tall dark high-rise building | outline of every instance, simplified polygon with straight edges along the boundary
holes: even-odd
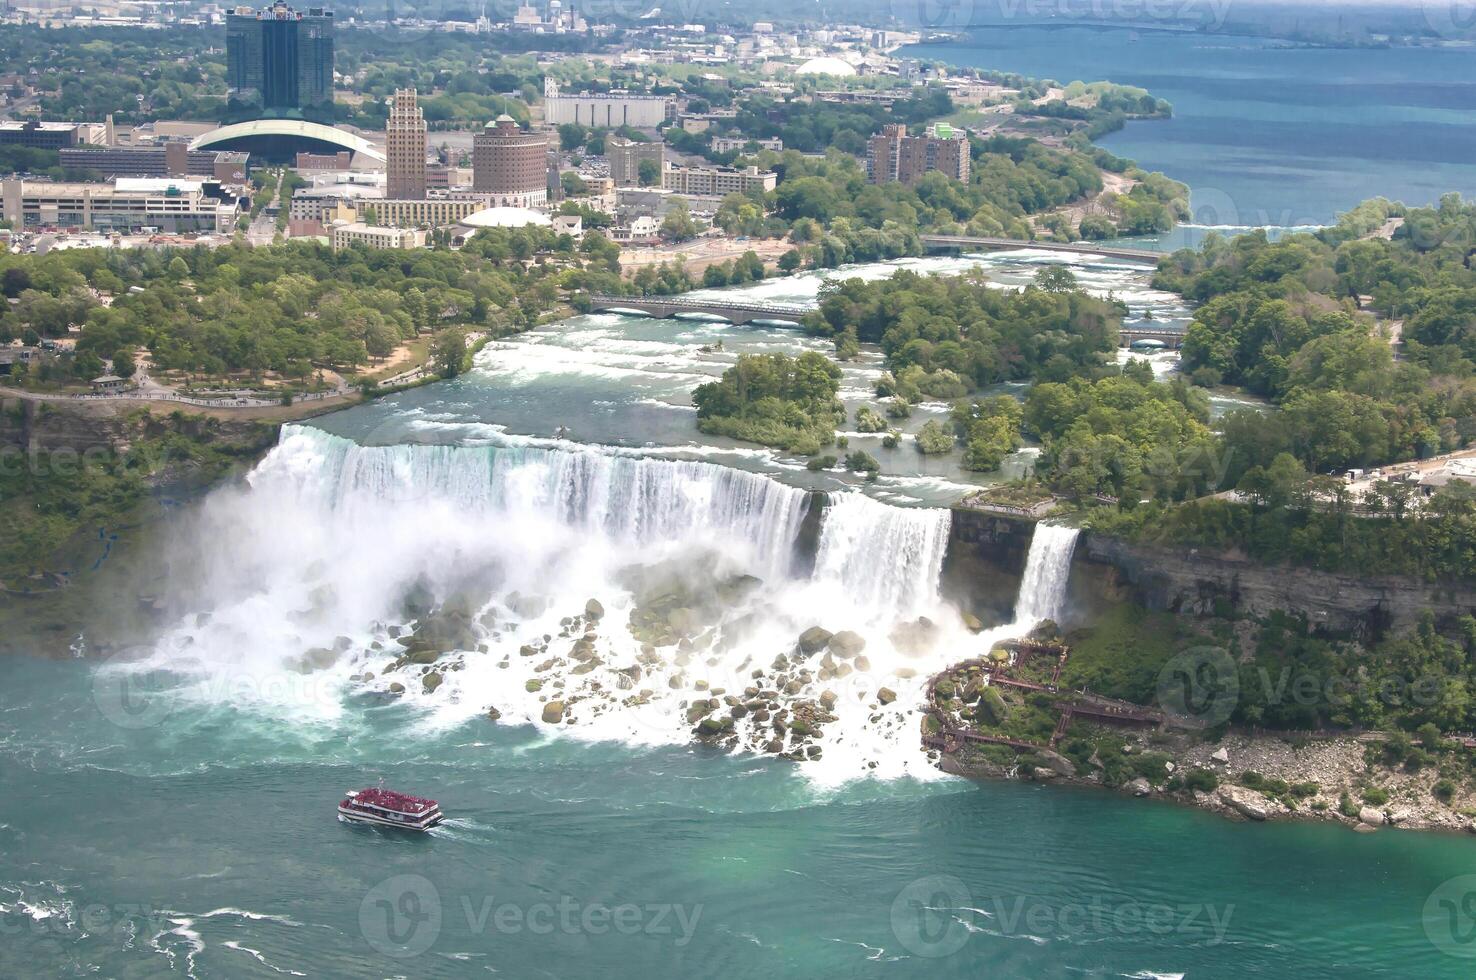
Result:
[[[298,115],[302,110],[331,105],[333,92],[334,32],[333,12],[320,8],[310,8],[305,12],[296,10],[282,1],[261,10],[241,6],[227,14],[227,84],[232,102],[258,108],[263,115]]]
[[[426,126],[422,111],[418,106],[416,89],[395,89],[386,128],[386,198],[393,200],[419,200],[426,198]]]

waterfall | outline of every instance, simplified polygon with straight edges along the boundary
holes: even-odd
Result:
[[[766,556],[761,573],[781,577],[789,574],[796,539],[807,507],[807,493],[763,476],[703,462],[665,460],[600,451],[567,452],[525,447],[423,445],[363,446],[311,427],[285,425],[277,448],[252,475],[253,487],[298,497],[326,511],[337,511],[353,523],[355,513],[379,511],[388,503],[400,507],[439,503],[463,515],[495,515],[508,522],[544,521],[616,542],[627,548],[645,548],[686,539],[739,542]]]
[[[234,710],[249,704],[288,725],[314,715],[328,722],[357,713],[355,694],[415,705],[430,725],[460,725],[495,709],[506,724],[535,724],[573,737],[647,744],[685,744],[714,693],[764,689],[793,712],[826,703],[828,715],[806,775],[831,784],[860,776],[937,776],[917,749],[915,712],[928,677],[953,659],[969,640],[960,616],[939,597],[939,579],[950,528],[948,509],[894,507],[856,492],[837,493],[806,522],[811,494],[762,475],[700,461],[674,461],[601,446],[568,451],[517,444],[365,446],[309,426],[287,425],[274,449],[240,486],[220,488],[181,529],[169,560],[168,594],[177,609],[143,665],[188,679],[188,697]],[[736,747],[769,753],[779,733],[769,722],[725,705],[711,709]],[[815,629],[848,636],[835,649],[803,649],[798,639]],[[814,567],[794,560],[799,542],[814,533]],[[422,633],[434,647],[423,660],[405,637]]]
[[[1040,522],[1035,527],[1017,600],[1015,622],[1027,630],[1042,620],[1058,621],[1062,613],[1072,557],[1079,533],[1077,528]]]
[[[814,577],[836,581],[856,602],[875,609],[910,612],[936,603],[939,578],[949,536],[950,511],[940,508],[902,508],[880,503],[856,492],[837,496],[823,512],[822,530],[816,558]]]

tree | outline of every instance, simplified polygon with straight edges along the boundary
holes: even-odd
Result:
[[[926,422],[916,435],[916,444],[919,451],[927,455],[945,454],[952,451],[954,444],[954,436],[938,420],[934,419]]]
[[[662,177],[660,165],[654,159],[644,158],[638,162],[637,176],[639,185],[645,187],[655,186],[661,182]]]
[[[399,332],[390,324],[381,320],[370,324],[366,331],[364,340],[367,352],[371,357],[378,358],[388,357],[398,345],[400,339]]]
[[[802,265],[802,259],[798,250],[791,248],[780,256],[777,262],[777,267],[782,271],[788,273],[792,273]]]
[[[696,236],[700,230],[700,225],[691,215],[684,201],[675,200],[663,220],[660,232],[662,238],[676,242],[688,240]]]
[[[1076,277],[1069,268],[1063,265],[1050,265],[1041,269],[1035,274],[1033,282],[1036,287],[1050,293],[1064,293],[1076,290],[1078,285]]]
[[[447,328],[436,333],[432,339],[431,349],[433,362],[437,372],[440,376],[447,379],[454,378],[465,370],[468,353],[464,332],[458,328]]]
[[[560,173],[560,183],[565,195],[570,197],[582,195],[588,192],[588,185],[576,171],[571,170]]]
[[[132,351],[128,348],[121,348],[112,355],[113,375],[126,380],[132,378],[136,371],[136,367]]]
[[[583,146],[588,138],[589,132],[585,127],[576,123],[567,123],[559,125],[558,130],[561,149],[565,151],[573,151]]]
[[[169,261],[168,269],[169,277],[177,281],[186,278],[190,272],[189,267],[183,257],[177,255]]]

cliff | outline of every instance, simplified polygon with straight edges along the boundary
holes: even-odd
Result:
[[[1402,578],[1357,577],[1292,567],[1263,565],[1235,555],[1141,544],[1083,531],[1075,551],[1068,590],[1067,621],[1086,621],[1107,606],[1131,601],[1149,609],[1195,615],[1262,617],[1278,610],[1303,617],[1316,630],[1372,639],[1416,625],[1424,610],[1431,610],[1443,627],[1476,610],[1476,583],[1428,583]],[[949,596],[984,609],[999,622],[1010,619],[1035,523],[1029,519],[963,507],[954,508],[950,541],[944,569],[944,589]]]

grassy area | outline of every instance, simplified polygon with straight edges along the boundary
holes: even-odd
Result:
[[[1061,677],[1061,687],[1076,689],[1085,687],[1096,693],[1149,705],[1154,704],[1158,676],[1164,665],[1185,643],[1198,637],[1184,619],[1167,613],[1152,613],[1136,605],[1122,604],[1107,612],[1090,627],[1076,632],[1069,638],[1071,653]]]
[[[430,351],[431,335],[423,334],[405,343],[400,350],[409,350],[408,357],[387,361],[383,366],[360,373],[357,377],[378,382],[425,365],[430,360]]]

